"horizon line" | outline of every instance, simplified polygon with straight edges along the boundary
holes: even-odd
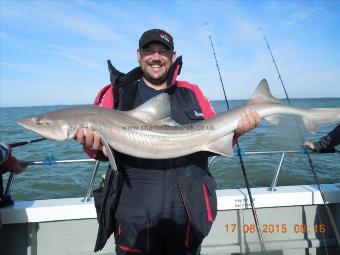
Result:
[[[32,105],[14,106],[1,106],[0,104],[0,109],[3,108],[15,108],[34,107],[50,107],[55,106],[53,107],[60,106],[81,106],[94,105],[90,103],[88,104],[80,103],[76,103],[74,104],[60,104],[42,105]],[[340,99],[340,96],[336,97],[295,97],[290,97],[290,99],[298,100],[301,99]],[[248,101],[249,99],[249,98],[247,99],[228,99],[228,101]],[[208,101],[212,102],[221,101],[226,101],[223,99],[213,99]],[[278,98],[276,99],[282,100],[286,100],[286,98]]]

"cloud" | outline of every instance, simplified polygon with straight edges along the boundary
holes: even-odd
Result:
[[[287,18],[287,20],[282,23],[282,26],[285,27],[291,26],[299,22],[300,21],[305,19],[312,15],[314,11],[313,9],[307,9],[305,10],[300,10],[295,12]]]
[[[86,2],[82,2],[72,5],[68,3],[62,2],[49,1],[43,2],[39,1],[35,2],[22,2],[21,1],[12,3],[8,2],[2,6],[5,10],[0,13],[3,15],[2,19],[5,23],[12,22],[19,22],[26,26],[31,26],[33,30],[37,30],[45,28],[49,28],[50,32],[54,31],[58,34],[58,27],[64,31],[62,32],[68,31],[82,36],[92,40],[99,41],[104,40],[114,42],[122,42],[123,39],[120,33],[114,29],[114,27],[101,22],[101,16],[96,15],[89,11],[83,10],[83,8],[78,8],[79,5],[86,4]]]
[[[37,74],[41,73],[43,70],[39,67],[34,66],[29,64],[22,64],[6,62],[1,61],[0,63],[1,69],[3,68],[7,68],[16,69],[22,71],[29,72]]]
[[[69,30],[75,33],[96,41],[101,41],[103,40],[113,42],[122,42],[122,36],[113,29],[112,26],[109,26],[100,22],[90,15],[79,11],[70,16],[66,15],[60,12],[50,12],[50,18],[56,26],[62,26],[64,29]]]
[[[86,60],[83,58],[75,55],[69,52],[63,51],[51,51],[52,54],[55,54],[60,56],[65,57],[65,58],[75,62],[77,64],[79,64],[85,67],[95,70],[101,70],[100,66],[96,64]]]
[[[233,19],[233,35],[239,38],[239,39],[246,40],[256,41],[261,40],[259,29],[261,26],[261,24],[257,22],[250,20],[245,17],[241,16],[239,16]]]

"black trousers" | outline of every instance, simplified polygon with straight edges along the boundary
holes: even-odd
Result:
[[[117,222],[115,231],[116,251],[118,255],[136,254],[155,255],[195,255],[199,254],[201,241],[197,237],[187,214],[178,182],[175,169],[161,170],[143,170],[131,167],[124,170],[124,181],[117,210],[115,216]]]

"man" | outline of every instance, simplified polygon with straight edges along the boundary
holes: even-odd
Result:
[[[314,142],[314,143],[307,140],[304,143],[305,146],[314,151],[320,153],[334,153],[335,151],[335,146],[339,145],[340,143],[340,124],[339,124],[330,132],[325,136],[321,138],[318,142]]]
[[[173,159],[158,160],[142,159],[115,152],[115,156],[118,168],[118,172],[109,170],[106,175],[104,190],[94,191],[96,206],[98,211],[99,229],[95,251],[102,249],[111,233],[115,233],[116,254],[188,255],[193,254],[199,254],[199,248],[203,239],[209,232],[217,212],[216,185],[207,167],[208,157],[208,152],[200,152]],[[182,64],[180,56],[177,60],[172,36],[165,31],[158,29],[152,29],[143,33],[139,41],[139,48],[137,52],[138,67],[126,74],[122,74],[112,67],[110,68],[111,84],[103,88],[99,93],[95,101],[95,105],[122,110],[130,110],[135,108],[160,93],[168,93],[170,98],[171,118],[181,124],[191,123],[210,118],[216,115],[209,102],[203,95],[198,86],[176,79]],[[85,145],[85,150],[89,155],[98,159],[103,159],[106,153],[102,148],[99,137],[93,135],[92,129],[81,130],[77,134],[77,140]],[[236,137],[254,128],[259,122],[259,117],[253,110],[245,113],[239,124]]]
[[[18,174],[22,172],[26,169],[26,166],[19,161],[13,156],[11,154],[11,149],[8,144],[1,142],[0,143],[0,208],[6,206],[12,205],[14,203],[13,202],[9,196],[4,196],[3,183],[2,174],[6,173],[7,171],[11,171],[15,173],[16,174]]]

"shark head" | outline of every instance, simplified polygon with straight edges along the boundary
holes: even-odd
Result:
[[[64,110],[50,112],[45,114],[32,116],[21,119],[16,122],[25,128],[37,133],[43,137],[53,140],[63,141],[65,140],[69,140],[75,137],[75,135],[79,126],[75,121],[69,118],[65,118],[65,114],[62,114]]]

